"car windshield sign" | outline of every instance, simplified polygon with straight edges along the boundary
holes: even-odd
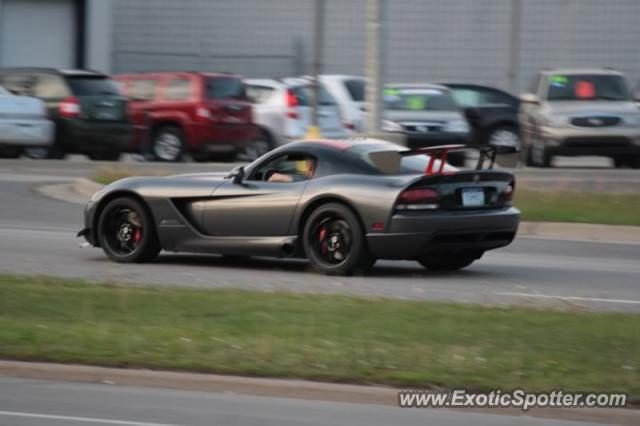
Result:
[[[437,89],[419,89],[421,88],[410,89],[386,88],[384,92],[384,99],[386,108],[390,110],[411,111],[452,111],[456,109],[454,102],[448,92]]]
[[[547,99],[550,101],[582,101],[597,100],[620,101],[628,101],[631,99],[629,91],[623,78],[617,75],[553,75],[549,77],[549,86]]]

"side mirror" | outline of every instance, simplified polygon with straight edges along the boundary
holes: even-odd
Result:
[[[536,105],[540,104],[540,100],[538,96],[534,94],[530,93],[526,93],[521,95],[519,99],[522,104],[527,104]]]
[[[245,176],[244,170],[244,166],[238,166],[232,170],[228,176],[228,178],[232,180],[232,183],[237,184],[241,184]]]

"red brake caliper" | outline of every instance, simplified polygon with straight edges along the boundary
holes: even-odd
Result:
[[[324,257],[327,253],[327,245],[325,239],[326,241],[326,228],[322,227],[319,233],[319,238],[321,250],[321,253]]]
[[[142,235],[140,228],[136,228],[134,235],[134,240],[135,244],[137,244],[141,241]]]

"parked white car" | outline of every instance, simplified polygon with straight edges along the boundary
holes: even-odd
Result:
[[[306,134],[312,122],[312,110],[313,88],[311,82],[304,78],[286,78],[281,80],[269,79],[245,79],[247,96],[254,102],[254,122],[260,126],[263,135],[270,148],[303,138]],[[322,137],[333,139],[347,138],[351,133],[344,127],[339,107],[333,97],[325,88],[321,87],[319,98],[319,126]]]
[[[366,115],[365,110],[365,93],[366,81],[364,77],[348,75],[321,75],[320,80],[323,85],[333,96],[340,107],[342,115],[346,128],[355,132],[364,132],[366,126],[365,119]]]
[[[14,95],[0,86],[0,158],[16,158],[20,156],[25,148],[50,146],[53,142],[55,124],[47,118],[47,114],[44,102],[32,97]]]

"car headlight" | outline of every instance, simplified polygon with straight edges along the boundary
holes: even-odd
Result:
[[[553,116],[547,116],[545,120],[546,121],[546,125],[550,127],[564,127],[568,125],[569,121],[567,116],[555,115],[551,115]]]
[[[461,133],[465,133],[469,131],[469,127],[468,123],[464,120],[454,120],[449,122],[448,122],[446,126],[446,131],[451,132]]]
[[[382,123],[381,130],[387,132],[404,132],[404,127],[398,123],[390,120],[383,120]]]

